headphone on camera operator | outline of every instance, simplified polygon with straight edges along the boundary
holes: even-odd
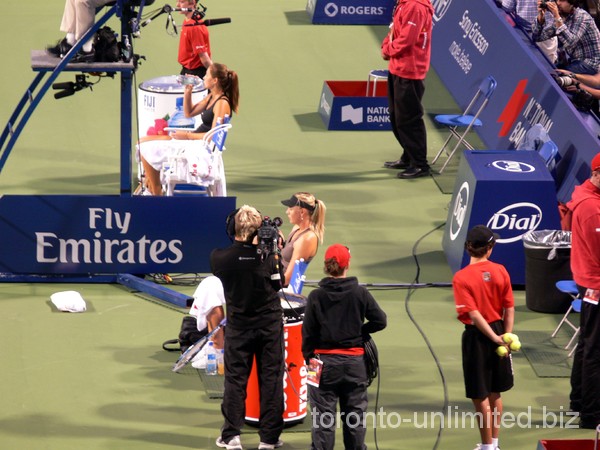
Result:
[[[280,254],[280,249],[285,243],[278,227],[282,225],[282,219],[278,217],[272,219],[268,216],[263,217],[260,211],[256,211],[261,215],[262,221],[261,225],[244,242],[257,246],[257,252],[264,261],[268,255],[272,254],[278,257]],[[233,243],[237,236],[236,229],[236,216],[240,210],[239,208],[229,213],[226,219],[226,232],[229,238]]]

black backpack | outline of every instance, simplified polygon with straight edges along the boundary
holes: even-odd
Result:
[[[165,351],[180,351],[183,353],[189,347],[205,336],[209,332],[206,328],[201,331],[197,331],[197,320],[195,316],[187,315],[183,318],[178,339],[172,339],[164,342],[162,346]]]
[[[96,32],[94,39],[94,58],[96,62],[116,62],[120,60],[120,52],[117,37],[118,36],[109,26],[104,26]]]

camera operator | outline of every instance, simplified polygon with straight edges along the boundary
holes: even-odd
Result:
[[[242,449],[240,434],[245,418],[245,402],[247,383],[255,356],[260,390],[259,449],[268,450],[282,446],[279,438],[284,426],[283,417],[284,404],[283,391],[284,358],[283,339],[283,313],[278,291],[281,287],[282,277],[279,267],[277,249],[266,256],[257,251],[257,246],[253,242],[263,221],[259,212],[251,206],[245,205],[228,217],[228,233],[235,236],[233,244],[229,248],[213,250],[210,257],[212,273],[222,281],[225,295],[227,324],[224,351],[225,372],[224,395],[221,409],[224,419],[224,424],[215,445],[228,449]]]
[[[535,42],[540,42],[557,35],[559,51],[560,52],[558,66],[579,74],[594,74],[600,71],[600,32],[590,14],[576,6],[578,0],[538,0],[538,17],[533,23],[532,35]],[[552,19],[546,22],[546,12],[551,13]]]

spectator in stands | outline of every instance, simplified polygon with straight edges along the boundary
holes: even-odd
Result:
[[[212,63],[210,44],[208,29],[205,25],[198,25],[200,18],[196,9],[197,0],[177,0],[176,8],[185,8],[193,11],[182,11],[181,13],[186,17],[181,30],[178,54],[178,61],[182,67],[180,74],[186,74],[195,75],[201,78],[205,76],[208,68]]]
[[[53,55],[62,58],[83,36],[95,23],[96,8],[104,6],[112,0],[66,0],[60,28],[67,35],[55,45],[47,47],[47,51]],[[80,50],[70,61],[74,63],[89,62],[94,62],[93,37],[85,42]]]
[[[531,38],[532,30],[532,25],[536,18],[538,13],[537,0],[501,0],[500,5],[506,12],[510,13],[515,20],[516,25],[520,28]],[[557,56],[558,42],[556,36],[545,41],[537,42],[537,46],[545,55],[552,64],[556,64]]]
[[[557,0],[553,2],[542,0],[538,0],[538,18],[533,22],[533,39],[537,42],[546,40],[554,36],[558,37],[559,57],[558,66],[579,74],[594,74],[600,71],[600,32],[590,14],[576,6],[577,0]],[[550,13],[551,18],[546,22],[546,10]]]
[[[142,137],[139,142],[140,156],[144,169],[145,184],[151,194],[157,196],[162,195],[162,188],[160,178],[161,165],[167,160],[168,156],[163,140],[202,140],[206,132],[215,126],[218,119],[237,111],[239,102],[239,84],[236,72],[229,70],[226,65],[218,63],[212,63],[204,79],[204,83],[209,92],[207,96],[196,104],[192,104],[192,97],[193,85],[186,85],[184,93],[184,113],[186,117],[194,117],[200,115],[202,123],[195,131],[176,131],[169,135],[156,135]],[[149,142],[153,142],[149,145],[142,145]]]

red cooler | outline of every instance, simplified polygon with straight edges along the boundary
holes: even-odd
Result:
[[[284,422],[288,425],[302,422],[307,413],[307,386],[306,382],[307,372],[301,350],[302,338],[302,323],[306,302],[306,297],[297,294],[287,293],[280,293],[281,300],[284,313],[284,323],[285,361],[286,371],[284,375],[284,400],[285,404],[283,416]],[[250,424],[258,425],[260,415],[260,400],[256,367],[254,362],[247,386],[246,411],[245,420]]]

